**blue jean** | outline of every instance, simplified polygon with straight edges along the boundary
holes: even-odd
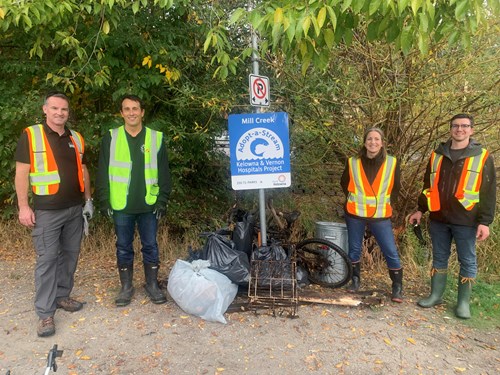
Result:
[[[451,254],[451,248],[452,240],[455,240],[457,254],[460,267],[460,276],[468,278],[475,278],[477,274],[477,261],[475,248],[476,240],[476,235],[477,229],[474,227],[449,224],[431,220],[430,225],[430,234],[432,242],[433,263],[433,267],[437,269],[447,269],[449,258]]]
[[[128,265],[133,264],[134,258],[134,253],[133,244],[136,222],[142,247],[141,250],[143,257],[143,262],[147,263],[158,264],[159,260],[158,246],[156,237],[157,231],[157,220],[155,215],[151,212],[136,214],[127,214],[119,212],[113,212],[114,227],[117,238],[116,245],[116,253],[118,265]]]
[[[362,245],[365,232],[365,228],[367,225],[374,236],[386,260],[388,268],[395,270],[402,268],[396,245],[390,219],[373,221],[347,215],[345,217],[348,234],[349,247],[348,254],[352,263],[356,263],[360,261],[361,257]]]

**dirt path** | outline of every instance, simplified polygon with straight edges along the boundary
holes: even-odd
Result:
[[[57,330],[56,336],[42,339],[36,336],[36,318],[33,309],[33,266],[17,267],[18,262],[1,260],[0,265],[0,375],[10,369],[12,375],[44,374],[47,354],[55,343],[64,352],[62,357],[57,359],[58,374],[298,374],[308,373],[329,374],[500,374],[500,327],[490,330],[476,330],[450,316],[444,309],[425,310],[415,307],[417,297],[408,290],[406,302],[401,305],[395,305],[381,297],[382,304],[370,307],[352,307],[314,304],[300,306],[297,319],[244,312],[225,314],[229,324],[210,323],[184,313],[171,300],[165,305],[156,306],[149,302],[140,286],[140,271],[136,276],[137,291],[132,304],[124,308],[114,308],[113,301],[118,281],[113,265],[100,265],[96,268],[80,263],[73,296],[86,302],[84,309],[73,314],[58,310],[55,317]]]

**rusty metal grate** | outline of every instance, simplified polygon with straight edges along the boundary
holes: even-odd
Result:
[[[248,294],[250,308],[256,311],[259,309],[268,309],[275,315],[286,315],[293,317],[296,315],[298,307],[297,280],[296,279],[296,261],[294,255],[291,259],[281,260],[251,260],[251,268]]]

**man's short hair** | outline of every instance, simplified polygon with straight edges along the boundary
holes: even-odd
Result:
[[[69,104],[69,99],[63,92],[57,91],[51,91],[47,93],[44,100],[44,104],[47,104],[47,100],[52,97],[55,97],[63,99]]]
[[[128,99],[139,103],[141,111],[143,108],[144,110],[144,103],[140,97],[136,95],[128,94],[130,95],[125,95],[121,97],[120,104],[120,110],[121,112],[123,101],[127,99]]]
[[[474,119],[472,115],[463,113],[459,113],[461,114],[457,114],[451,118],[450,123],[450,129],[452,125],[452,124],[455,119],[469,119],[472,128],[474,125]]]

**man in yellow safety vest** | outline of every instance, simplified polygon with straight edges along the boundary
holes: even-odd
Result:
[[[454,239],[460,267],[458,285],[458,296],[454,315],[465,320],[471,317],[470,308],[470,299],[472,286],[477,274],[476,239],[480,241],[489,237],[489,224],[493,222],[496,202],[496,179],[493,159],[489,152],[471,138],[474,128],[473,116],[466,114],[457,114],[450,120],[450,140],[440,144],[436,150],[432,152],[424,177],[423,191],[418,200],[418,210],[409,217],[410,223],[419,224],[424,212],[430,211],[430,233],[432,241],[433,259],[431,274],[431,295],[417,302],[419,306],[426,308],[442,303],[442,297],[446,286],[448,263],[451,251],[451,244]]]
[[[145,291],[154,304],[166,303],[166,298],[158,285],[159,254],[157,240],[158,220],[165,215],[168,197],[171,189],[168,159],[163,134],[143,125],[144,107],[141,99],[134,95],[128,95],[122,98],[120,112],[124,122],[123,126],[113,129],[106,133],[102,140],[100,151],[96,183],[96,194],[102,212],[113,219],[115,231],[117,237],[116,246],[117,263],[121,285],[121,289],[115,300],[116,306],[125,306],[129,304],[134,293],[133,280],[134,253],[133,244],[136,223],[142,246],[143,263],[146,281]]]

